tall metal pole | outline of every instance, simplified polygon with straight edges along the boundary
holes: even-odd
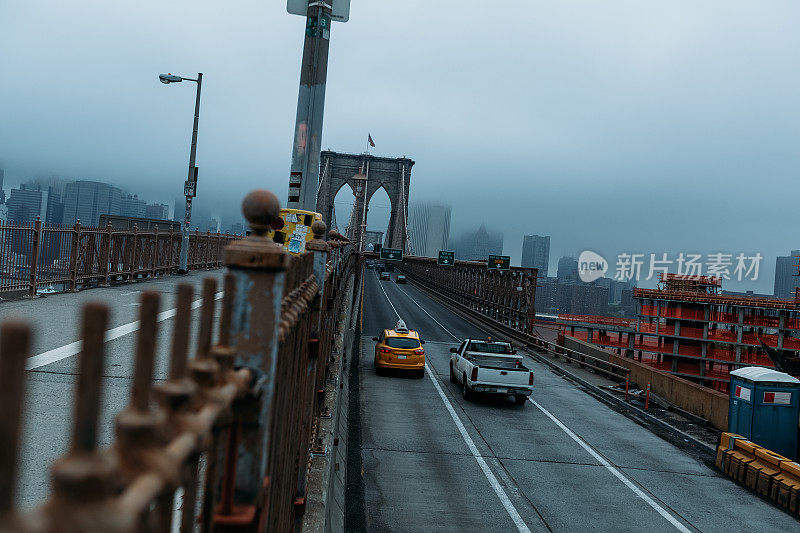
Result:
[[[188,265],[189,231],[190,230],[192,207],[192,199],[196,194],[197,168],[195,164],[200,100],[202,80],[203,73],[198,73],[196,98],[192,136],[190,152],[188,175],[184,190],[186,201],[184,222],[182,226],[182,235],[180,253],[179,273],[188,273]]]
[[[331,20],[331,7],[334,0],[320,1],[310,0],[308,7],[295,128],[287,207],[297,209],[316,211],[320,161],[321,144]]]

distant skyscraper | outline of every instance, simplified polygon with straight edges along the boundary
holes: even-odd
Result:
[[[538,268],[538,277],[546,277],[548,274],[548,270],[550,247],[550,236],[529,235],[525,235],[523,240],[521,266],[526,267]]]
[[[8,217],[10,221],[22,223],[35,221],[37,217],[42,217],[42,212],[43,196],[46,203],[46,193],[36,188],[27,188],[25,184],[16,189],[12,189],[7,203],[8,207]]]
[[[409,210],[409,231],[413,255],[431,257],[437,257],[440,250],[448,249],[449,238],[451,207],[447,205],[430,203],[414,203]]]
[[[185,197],[176,197],[174,203],[173,220],[183,223],[185,215],[185,210],[186,202]]]
[[[146,218],[161,220],[169,220],[169,206],[166,204],[148,204],[145,210],[145,214]]]
[[[774,286],[774,296],[781,298],[794,298],[795,288],[800,287],[800,277],[793,275],[797,273],[797,266],[800,254],[800,250],[792,250],[790,256],[776,257],[776,264]]]
[[[4,204],[6,199],[4,189],[3,187],[4,183],[4,169],[0,167],[0,205]]]
[[[64,185],[58,180],[53,179],[49,180],[37,180],[22,184],[16,189],[11,189],[11,194],[6,203],[8,220],[24,223],[35,221],[37,215],[43,224],[61,224],[63,217],[63,204],[61,200],[61,191]]]
[[[500,233],[491,232],[482,224],[477,231],[465,232],[457,242],[454,248],[456,259],[484,261],[488,259],[488,255],[498,255],[502,254],[503,248],[503,235]]]
[[[70,225],[80,220],[82,225],[89,226],[96,226],[99,222],[99,218],[101,214],[119,215],[121,210],[121,190],[106,183],[90,181],[77,181],[66,185],[64,197],[64,223]]]
[[[558,261],[557,277],[559,282],[570,281],[578,281],[578,263],[576,258],[568,256],[564,256]]]
[[[138,199],[138,195],[125,195],[121,197],[120,204],[120,215],[128,217],[143,218],[146,214],[146,203],[142,200]],[[107,213],[99,213],[103,215]]]

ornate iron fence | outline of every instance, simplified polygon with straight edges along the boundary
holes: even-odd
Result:
[[[499,324],[526,334],[532,334],[535,315],[534,305],[537,269],[520,267],[513,267],[508,270],[488,270],[486,263],[470,261],[456,261],[453,266],[438,265],[436,259],[421,257],[406,256],[400,264],[400,269],[420,284]]]
[[[68,290],[94,285],[106,285],[111,282],[172,273],[178,270],[181,234],[173,231],[159,232],[157,227],[151,230],[141,231],[136,228],[121,230],[110,227],[86,227],[77,222],[74,226],[44,226],[38,219],[33,224],[0,223],[0,292],[26,290],[33,297],[40,286],[62,284]],[[188,267],[192,270],[219,268],[222,264],[225,245],[242,237],[237,235],[194,231],[189,238]]]
[[[332,333],[342,310],[353,308],[343,289],[358,272],[359,258],[351,244],[322,241],[326,225],[317,221],[312,228],[315,237],[303,255],[292,256],[266,238],[266,230],[279,211],[277,198],[266,191],[255,191],[244,200],[244,212],[254,231],[249,237],[233,242],[225,249],[226,274],[216,345],[212,345],[217,287],[214,278],[204,280],[195,358],[188,358],[193,286],[179,285],[171,346],[169,378],[154,386],[153,377],[160,295],[151,291],[143,293],[130,404],[116,416],[114,443],[102,450],[98,446],[98,421],[101,410],[105,351],[104,337],[110,310],[103,304],[89,303],[83,311],[82,341],[69,451],[51,466],[51,498],[31,512],[21,513],[15,508],[15,490],[19,476],[19,448],[25,392],[25,361],[29,353],[31,329],[28,324],[10,320],[0,326],[0,506],[0,530],[21,532],[122,531],[253,531],[295,532],[304,509],[306,480],[334,338]],[[214,241],[200,235],[210,247],[199,263],[212,256]]]

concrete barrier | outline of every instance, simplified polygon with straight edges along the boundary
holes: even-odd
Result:
[[[570,336],[564,336],[563,341],[558,343],[566,348],[575,350],[587,355],[601,359],[605,361],[609,361],[609,356],[611,355],[608,351],[593,344],[585,342]]]
[[[650,383],[652,393],[681,409],[689,413],[708,421],[712,426],[721,431],[727,431],[728,427],[729,395],[719,392],[630,359],[609,353],[609,362],[624,366],[630,370],[630,381],[643,389]]]
[[[649,382],[652,393],[684,411],[708,421],[712,426],[721,431],[727,431],[728,427],[729,396],[647,365],[609,352],[604,349],[592,344],[566,335],[563,340],[564,347],[572,349],[593,357],[601,358],[611,363],[627,368],[630,372],[630,382],[641,389],[645,389]]]

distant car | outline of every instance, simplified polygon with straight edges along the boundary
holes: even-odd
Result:
[[[376,374],[388,369],[401,370],[413,370],[417,377],[423,377],[425,370],[425,351],[422,345],[424,341],[420,339],[418,332],[414,330],[409,330],[403,321],[399,320],[394,329],[384,329],[379,336],[372,339],[376,342],[375,349],[375,366]]]
[[[391,278],[389,272],[383,271],[381,273],[380,271],[379,279],[382,280],[391,280]]]
[[[398,284],[400,283],[405,284],[407,283],[407,279],[405,275],[400,274],[398,275],[397,275],[395,280]]]
[[[365,264],[365,268],[368,269],[374,269],[374,263],[371,261],[366,261]]]

